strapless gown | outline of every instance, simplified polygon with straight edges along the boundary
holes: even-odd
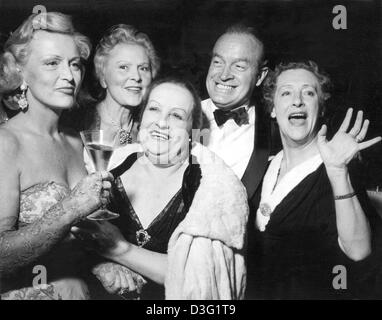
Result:
[[[1,295],[1,299],[6,300],[81,300],[89,299],[89,295],[87,286],[81,278],[81,261],[85,257],[80,247],[73,238],[68,237],[52,248],[51,252],[35,262],[19,271],[18,270],[13,277],[5,280],[11,290]],[[23,191],[20,196],[20,204],[19,227],[33,222],[40,218],[49,208],[57,203],[61,200],[69,193],[69,189],[66,185],[55,182],[38,183]],[[37,286],[33,287],[33,281],[40,272],[33,273],[33,268],[38,265],[46,267],[47,281],[47,286]]]

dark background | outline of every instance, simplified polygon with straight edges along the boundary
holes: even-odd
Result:
[[[382,0],[337,1],[261,0],[213,0],[209,1],[195,0],[191,1],[181,0],[69,0],[65,1],[49,0],[28,1],[24,0],[0,0],[0,30],[3,39],[23,21],[31,13],[35,5],[44,5],[48,11],[59,11],[72,15],[77,29],[90,37],[95,45],[105,30],[112,25],[120,23],[132,24],[151,38],[162,60],[162,74],[176,73],[184,75],[192,81],[199,90],[203,99],[207,97],[204,83],[212,48],[219,35],[232,23],[242,22],[255,27],[265,43],[267,59],[271,68],[277,62],[287,60],[312,59],[331,76],[334,86],[327,110],[327,116],[334,130],[345,113],[347,107],[363,109],[372,122],[368,137],[382,134]],[[382,143],[363,153],[363,160],[366,165],[369,187],[382,186]],[[332,25],[333,18],[337,15],[332,13],[333,7],[340,4],[347,8],[347,30],[335,30]]]

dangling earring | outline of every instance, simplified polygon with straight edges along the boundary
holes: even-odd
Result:
[[[18,100],[18,104],[21,110],[23,110],[27,108],[28,106],[28,102],[26,97],[27,85],[24,80],[20,87],[21,92],[22,90],[20,98]]]
[[[276,118],[276,114],[274,110],[273,108],[270,115],[271,115],[271,118]]]

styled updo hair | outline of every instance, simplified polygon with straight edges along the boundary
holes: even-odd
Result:
[[[79,50],[81,58],[85,60],[89,57],[91,50],[91,44],[88,38],[75,30],[70,16],[56,12],[48,12],[46,13],[32,14],[13,32],[5,43],[3,52],[0,57],[0,93],[8,94],[20,87],[22,82],[22,78],[17,66],[23,66],[26,62],[29,55],[29,46],[33,38],[35,32],[40,30],[72,36]]]
[[[100,81],[103,77],[106,58],[117,44],[134,44],[142,46],[146,51],[149,58],[152,76],[154,79],[160,69],[160,61],[158,57],[151,41],[145,33],[140,32],[132,26],[124,24],[118,24],[108,29],[99,42],[96,48],[94,59],[95,74],[98,81]]]
[[[306,62],[297,62],[281,63],[277,65],[274,71],[270,71],[267,76],[263,84],[263,97],[266,103],[268,112],[271,113],[274,106],[274,97],[277,85],[277,80],[281,73],[288,70],[303,69],[308,71],[315,75],[318,81],[319,85],[318,91],[319,107],[320,113],[323,113],[325,110],[325,101],[331,97],[329,92],[332,86],[329,76],[326,73],[319,69],[318,65],[310,60]]]
[[[138,120],[139,126],[142,120],[143,114],[148,104],[149,98],[153,90],[157,87],[162,84],[168,83],[176,85],[181,87],[189,91],[193,99],[192,120],[192,130],[200,130],[202,126],[203,116],[201,105],[201,100],[196,90],[193,85],[189,82],[185,80],[175,77],[166,77],[154,81],[150,84],[143,99],[142,104],[142,108],[140,108],[140,112]]]

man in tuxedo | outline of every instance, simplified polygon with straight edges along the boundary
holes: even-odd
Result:
[[[206,80],[206,86],[210,98],[202,101],[202,107],[206,120],[202,136],[204,145],[221,157],[242,181],[247,191],[248,199],[252,198],[258,188],[266,167],[269,155],[269,134],[268,125],[269,121],[262,106],[255,106],[253,97],[254,91],[263,81],[267,73],[267,69],[263,61],[264,51],[263,43],[255,36],[251,28],[239,25],[228,28],[224,34],[219,37],[213,49],[211,62]]]

